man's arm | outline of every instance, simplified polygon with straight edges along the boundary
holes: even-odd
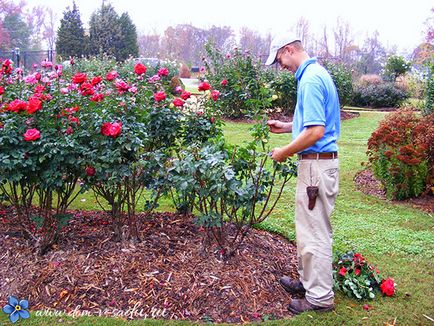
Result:
[[[288,133],[292,132],[292,122],[287,122],[287,123],[277,120],[268,120],[267,123],[272,133]]]
[[[278,162],[283,162],[289,157],[313,145],[320,139],[323,137],[325,131],[325,127],[321,125],[315,126],[310,126],[306,128],[299,134],[297,138],[287,145],[283,147],[279,148],[274,148],[272,152],[272,159]]]

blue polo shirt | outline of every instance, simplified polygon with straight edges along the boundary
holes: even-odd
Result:
[[[293,120],[292,133],[293,140],[307,127],[310,126],[321,125],[325,127],[325,131],[324,136],[313,145],[300,153],[323,152],[330,152],[339,151],[336,142],[340,134],[340,108],[338,94],[332,78],[325,68],[318,64],[317,59],[314,57],[303,62],[301,66],[296,70],[295,76],[298,80],[297,101]]]

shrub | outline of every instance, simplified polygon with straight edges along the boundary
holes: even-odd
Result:
[[[323,62],[324,66],[330,74],[336,86],[339,97],[341,107],[343,107],[350,104],[353,95],[353,91],[352,74],[350,69],[343,64],[330,62]]]
[[[403,57],[395,55],[392,55],[387,58],[386,63],[384,69],[384,73],[385,79],[394,82],[398,76],[404,75],[407,72],[411,69],[411,63],[406,61]]]
[[[429,74],[427,80],[425,94],[425,104],[423,109],[422,112],[424,115],[429,115],[433,113],[434,107],[434,59],[430,61],[429,68],[428,67]]]
[[[254,116],[259,112],[267,108],[271,107],[272,96],[272,92],[267,82],[266,74],[260,61],[254,58],[247,52],[244,53],[236,48],[231,52],[224,54],[209,43],[206,46],[207,57],[205,61],[206,71],[206,77],[211,84],[218,85],[221,92],[221,109],[224,116],[232,118],[237,118],[245,116]]]
[[[353,106],[378,108],[385,107],[399,107],[409,96],[409,94],[395,86],[394,83],[385,82],[380,84],[370,84],[366,86],[358,84],[354,90],[352,102]]]
[[[271,73],[269,83],[271,88],[274,92],[273,99],[272,103],[274,108],[281,108],[284,113],[293,113],[294,111],[297,99],[297,85],[296,87],[297,82],[294,75],[288,71],[284,70],[275,73]]]
[[[233,255],[240,246],[252,226],[262,222],[270,215],[282,193],[284,187],[291,177],[295,175],[295,165],[291,162],[281,163],[273,162],[271,167],[267,162],[270,158],[267,154],[269,150],[266,145],[268,138],[268,129],[264,120],[253,127],[252,132],[254,140],[244,147],[232,146],[227,146],[221,140],[209,143],[204,147],[191,146],[182,151],[178,159],[174,161],[170,170],[171,174],[171,183],[184,194],[188,194],[194,206],[199,213],[195,223],[206,229],[207,242],[215,241],[221,257],[226,260]],[[272,192],[276,186],[277,195]]]
[[[384,185],[388,197],[399,200],[419,196],[425,189],[429,168],[430,153],[432,153],[432,133],[426,137],[427,118],[420,119],[413,111],[407,109],[397,111],[386,116],[379,126],[372,134],[368,141],[368,149],[367,154],[375,175]]]
[[[376,85],[383,83],[383,78],[382,80],[381,76],[374,74],[367,74],[360,76],[360,77],[357,83],[360,87],[361,86],[365,87],[373,84]]]

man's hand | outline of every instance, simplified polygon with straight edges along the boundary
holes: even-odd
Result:
[[[269,128],[272,133],[287,133],[292,131],[292,123],[285,123],[281,121],[277,120],[269,120],[268,119],[267,124]]]
[[[293,155],[294,154],[286,154],[284,149],[282,148],[277,147],[273,149],[271,155],[272,159],[277,162],[283,162],[289,157]]]

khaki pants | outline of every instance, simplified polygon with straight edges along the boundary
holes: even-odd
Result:
[[[330,216],[332,212],[339,189],[339,159],[333,159],[319,160],[317,159],[299,160],[296,194],[296,208],[295,215],[297,250],[298,260],[298,271],[300,275],[300,280],[306,290],[306,300],[312,304],[319,306],[325,306],[332,305],[334,301],[333,283],[332,274],[332,230],[330,222]],[[308,210],[308,197],[306,191],[306,187],[312,185],[319,187],[319,192],[314,209]]]

